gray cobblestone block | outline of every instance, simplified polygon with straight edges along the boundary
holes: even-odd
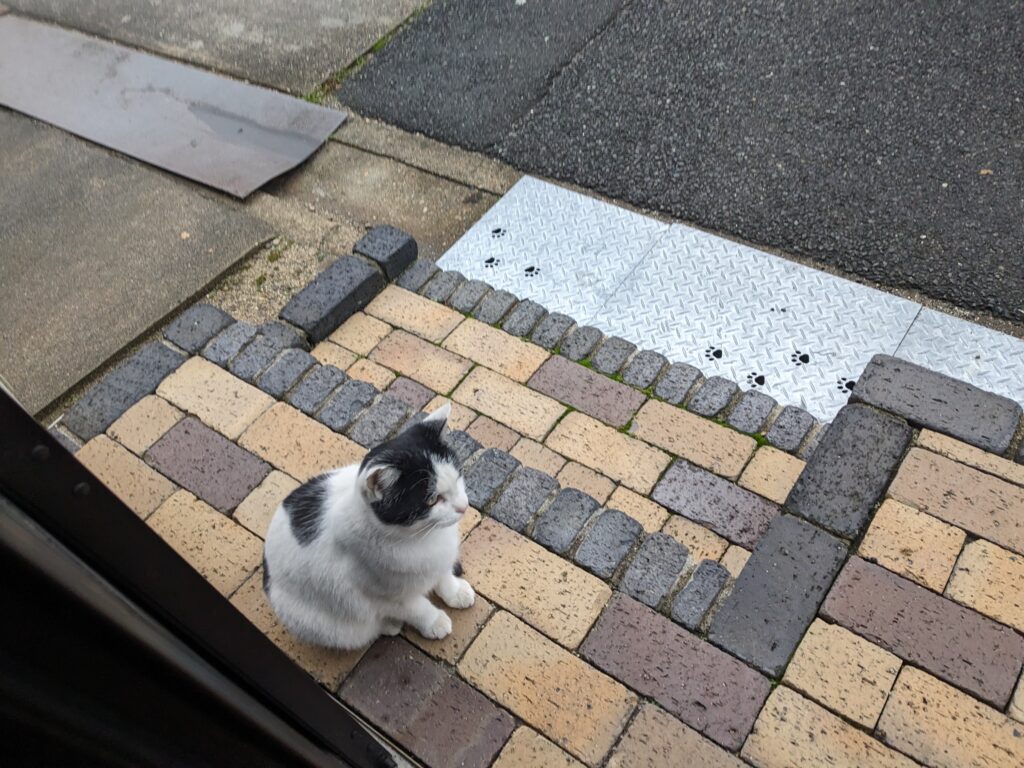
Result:
[[[493,448],[489,448],[483,452],[463,474],[470,504],[478,510],[484,510],[515,469],[520,465],[516,459],[506,452]]]
[[[635,355],[623,372],[623,382],[640,389],[645,389],[651,386],[668,363],[667,359],[659,353],[649,350],[643,350]]]
[[[560,350],[561,354],[571,360],[578,362],[586,358],[591,354],[603,337],[602,333],[596,328],[589,326],[581,326],[572,331],[562,342]]]
[[[459,286],[452,294],[446,302],[451,308],[463,313],[470,313],[491,289],[487,283],[479,280],[470,280]]]
[[[518,532],[522,532],[551,493],[558,489],[559,485],[555,479],[532,468],[521,467],[513,474],[509,483],[488,511],[491,517]]]
[[[639,522],[618,510],[604,510],[586,533],[575,554],[575,562],[598,577],[606,580],[610,579],[629,552],[644,532]]]
[[[605,340],[598,350],[592,354],[591,361],[594,368],[601,373],[612,376],[622,369],[630,355],[636,351],[636,345],[619,337],[612,337]]]
[[[399,428],[404,425],[412,413],[408,405],[399,399],[385,394],[359,416],[355,423],[348,431],[348,436],[363,447],[370,448],[388,439],[398,432]]]
[[[814,432],[811,435],[800,451],[799,456],[806,461],[809,461],[822,441],[829,427],[829,424],[824,424]]]
[[[442,271],[437,274],[426,284],[421,293],[424,297],[437,302],[446,302],[456,289],[466,282],[465,277],[460,273],[456,271]]]
[[[548,350],[554,350],[561,342],[565,336],[575,324],[572,318],[560,313],[551,313],[540,322],[534,330],[530,339],[536,344]]]
[[[458,462],[461,467],[472,455],[482,448],[482,445],[474,438],[464,431],[458,430],[452,430],[444,434],[443,438],[445,442],[455,454]]]
[[[435,393],[428,388],[410,379],[403,377],[399,377],[392,383],[388,389],[389,394],[402,400],[408,404],[410,408],[417,410],[421,409],[425,406],[435,397]]]
[[[496,324],[503,318],[517,301],[516,297],[507,291],[498,290],[488,293],[473,312],[473,316],[480,321],[487,324]]]
[[[353,252],[370,259],[378,264],[389,280],[394,280],[416,260],[418,249],[416,242],[410,235],[395,227],[388,225],[381,225],[373,228],[357,242],[353,248]]]
[[[297,348],[284,349],[270,366],[257,380],[257,386],[265,392],[278,399],[282,398],[309,369],[318,364],[317,360],[307,351]]]
[[[219,308],[203,302],[192,306],[176,318],[165,330],[164,337],[191,354],[196,354],[212,338],[234,322],[233,317]]]
[[[280,318],[303,330],[313,343],[322,341],[353,314],[363,308],[383,289],[385,282],[381,272],[367,262],[354,256],[342,256],[319,274],[287,303],[280,313]]]
[[[696,384],[702,379],[701,371],[694,366],[683,363],[673,363],[656,384],[654,392],[656,396],[671,404],[678,405],[682,403]]]
[[[317,365],[294,387],[287,397],[287,401],[307,415],[313,415],[327,399],[330,394],[339,386],[349,379],[341,370],[329,365]]]
[[[437,266],[432,262],[426,259],[418,259],[413,264],[403,271],[395,282],[400,287],[409,291],[418,292],[439,270]]]
[[[228,369],[231,373],[249,383],[254,383],[257,377],[273,363],[281,349],[274,340],[258,333],[229,363]]]
[[[644,540],[622,578],[619,588],[628,595],[655,609],[668,593],[683,570],[688,556],[688,550],[671,536],[660,532],[650,534]]]
[[[298,348],[309,351],[309,344],[302,331],[286,323],[279,321],[271,321],[262,324],[258,330],[259,334],[272,340],[280,350],[288,348]]]
[[[696,631],[719,594],[729,580],[729,573],[725,567],[713,560],[704,560],[695,569],[689,581],[679,592],[674,599],[671,610],[671,618],[692,631]]]
[[[72,453],[75,453],[79,450],[80,446],[75,440],[55,425],[47,430],[52,437],[67,450]]]
[[[531,300],[523,300],[509,314],[503,324],[503,330],[515,336],[522,337],[528,336],[534,328],[546,315],[546,311],[542,306]]]
[[[86,441],[105,431],[113,422],[138,401],[155,391],[158,384],[186,360],[186,355],[157,341],[146,344],[90,388],[63,417],[62,424],[76,436]]]
[[[350,379],[342,384],[326,402],[316,418],[336,432],[345,432],[360,413],[372,403],[377,394],[377,390],[367,382]]]
[[[815,418],[802,409],[794,406],[785,406],[768,431],[765,437],[771,445],[783,451],[794,453],[815,423]]]
[[[599,508],[600,504],[590,496],[576,489],[567,488],[560,491],[549,507],[538,517],[532,536],[541,545],[559,554],[564,554],[569,551],[573,543],[587,522]]]
[[[694,413],[709,418],[716,416],[728,405],[739,390],[738,386],[733,382],[720,376],[714,376],[707,379],[692,397],[687,405],[687,409]]]
[[[202,356],[220,366],[224,368],[257,333],[257,328],[252,324],[242,321],[238,321],[229,326],[211,340],[203,350]]]
[[[904,418],[914,426],[927,428],[944,433],[998,455],[1006,451],[1021,420],[1022,406],[1008,398],[990,393],[966,383],[899,359],[884,355],[875,355],[854,387],[850,401],[867,403]]]
[[[728,415],[727,422],[732,426],[740,431],[752,434],[760,432],[777,404],[775,400],[762,392],[755,390],[750,390],[744,393]]]

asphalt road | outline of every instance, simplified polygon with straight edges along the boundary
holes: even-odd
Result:
[[[897,3],[854,0],[755,2],[748,0],[635,0],[580,10],[583,4],[468,0],[438,2],[340,90],[341,100],[359,111],[446,141],[492,153],[527,171],[560,179],[730,235],[814,259],[884,285],[917,289],[927,295],[1020,322],[1024,316],[1024,3],[1008,0]]]

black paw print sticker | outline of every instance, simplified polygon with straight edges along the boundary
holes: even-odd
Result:
[[[798,366],[807,365],[810,361],[810,357],[808,353],[803,353],[799,350],[796,350],[790,357],[791,362]]]
[[[855,380],[846,378],[841,378],[837,380],[837,389],[843,392],[852,392],[856,383]]]
[[[489,269],[493,269],[501,263],[500,259],[496,257],[488,257],[484,262],[484,266]]]
[[[540,268],[535,266],[529,266],[525,268],[524,273],[527,278],[532,278],[540,274]]]
[[[721,360],[724,354],[723,350],[714,346],[709,346],[705,351],[704,355],[706,359],[711,360]]]
[[[496,227],[491,230],[491,238],[496,239],[503,237],[507,234],[507,230],[501,227]]]
[[[747,375],[746,380],[749,386],[756,389],[764,386],[766,382],[765,376],[756,372],[753,372]]]

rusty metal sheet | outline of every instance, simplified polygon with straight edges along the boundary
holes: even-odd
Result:
[[[0,17],[0,100],[1,104],[158,167],[243,198],[273,178],[303,162],[343,123],[344,113],[71,31],[8,14]]]

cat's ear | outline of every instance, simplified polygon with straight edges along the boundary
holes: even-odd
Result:
[[[359,483],[362,494],[370,502],[380,501],[386,494],[388,490],[396,484],[400,476],[399,470],[394,467],[383,464],[374,464],[363,469],[359,475]]]
[[[451,412],[451,402],[448,401],[424,418],[421,423],[432,426],[439,430],[444,427]]]

